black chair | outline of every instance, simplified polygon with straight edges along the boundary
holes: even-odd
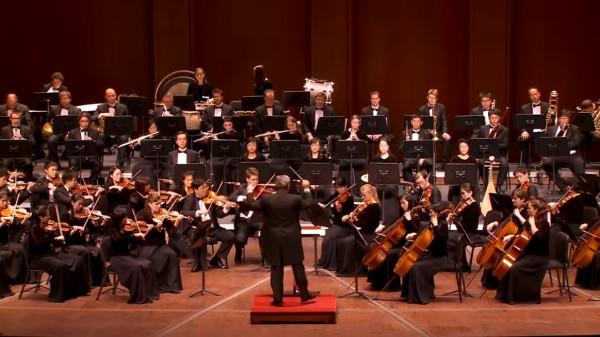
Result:
[[[97,302],[99,300],[101,295],[111,291],[113,295],[116,295],[117,291],[128,292],[128,290],[119,286],[119,279],[117,273],[112,269],[112,265],[110,261],[110,255],[106,253],[110,251],[110,239],[106,238],[100,242],[101,247],[100,251],[105,252],[106,259],[105,266],[105,270],[96,298]],[[105,282],[111,285],[109,289],[104,290],[105,286]]]
[[[570,291],[570,287],[568,275],[568,268],[570,263],[569,254],[569,236],[563,232],[556,230],[551,230],[549,245],[550,249],[549,254],[548,275],[550,279],[551,287],[553,287],[552,270],[556,271],[557,282],[558,284],[558,289],[546,293],[549,294],[559,291],[560,295],[563,296],[563,291],[567,293],[569,297],[569,301],[572,302],[572,292]]]
[[[45,283],[49,284],[51,276],[47,270],[43,269],[39,269],[31,268],[30,253],[29,237],[27,234],[23,239],[23,251],[26,271],[26,275],[21,288],[18,299],[21,299],[23,294],[33,290],[35,294],[40,288],[51,289],[47,286],[42,284],[43,283],[42,279],[44,273],[48,275]],[[35,284],[27,288],[27,285],[32,283]]]
[[[463,272],[464,262],[466,251],[466,243],[463,234],[459,234],[456,244],[454,248],[453,254],[452,258],[454,263],[456,286],[457,284],[457,290],[441,295],[445,296],[457,294],[459,298],[459,302],[462,303],[463,301],[463,297],[472,297],[467,291],[466,285]]]

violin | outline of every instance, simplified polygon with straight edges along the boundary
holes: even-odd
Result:
[[[145,233],[152,227],[150,225],[143,221],[137,221],[137,222],[131,219],[127,218],[126,217],[125,222],[125,223],[123,227],[123,231],[126,232],[130,233],[134,232]]]
[[[91,221],[97,221],[106,219],[110,219],[110,216],[104,215],[103,215],[101,211],[98,210],[90,211],[90,209],[86,207],[82,207],[82,209],[74,214],[74,217],[81,220],[86,219],[89,217]]]
[[[160,199],[163,203],[168,201],[172,198],[176,199],[180,199],[182,197],[181,195],[174,192],[163,190],[161,190],[160,193]]]
[[[175,211],[170,211],[163,209],[162,208],[159,212],[155,213],[152,214],[153,218],[154,221],[158,223],[166,220],[167,221],[176,222],[180,215],[181,215],[179,212]],[[193,222],[193,218],[190,216],[183,216],[183,218],[188,220]]]
[[[21,208],[16,208],[15,210],[15,206],[10,206],[9,204],[9,206],[1,211],[0,210],[0,215],[3,219],[6,218],[11,218],[12,221],[12,217],[23,220],[31,217],[31,213],[26,210],[27,209]]]
[[[84,184],[84,185],[79,184],[77,188],[76,188],[71,192],[74,194],[81,194],[94,195],[99,191],[105,191],[103,190],[105,189],[100,186],[96,185],[88,185]]]
[[[228,201],[228,200],[227,196],[223,195],[218,195],[213,191],[209,191],[209,192],[208,196],[204,197],[202,201],[207,204],[216,204],[216,205],[221,207],[225,205]],[[237,203],[230,202],[232,208],[233,207],[238,207]]]
[[[118,182],[114,182],[113,180],[114,186],[118,186],[125,189],[135,189],[135,182],[129,179],[120,179],[122,180]]]
[[[272,194],[276,193],[276,191],[273,184],[266,184],[262,185],[257,185],[253,192],[253,197],[254,199],[258,199],[261,195],[266,194]]]
[[[53,220],[45,220],[47,221],[42,221],[42,225],[41,227],[48,232],[65,232],[71,231],[72,227],[67,223],[63,222],[60,222],[60,227],[58,222]]]
[[[377,202],[376,200],[372,199],[368,201],[360,204],[356,207],[354,211],[350,213],[350,216],[349,221],[353,223],[357,221],[359,216],[366,210],[369,205],[376,204]]]
[[[194,193],[194,190],[192,186],[188,187],[185,188],[186,195],[190,195],[190,194]]]

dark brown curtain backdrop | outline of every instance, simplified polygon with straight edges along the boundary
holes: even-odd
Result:
[[[400,115],[412,113],[423,103],[426,89],[436,86],[441,92],[440,100],[447,106],[450,117],[465,113],[478,103],[477,93],[482,90],[490,90],[495,94],[499,107],[512,106],[514,113],[526,100],[528,86],[539,86],[546,101],[550,89],[560,92],[560,106],[572,109],[584,98],[598,98],[600,94],[598,57],[600,42],[600,2],[593,0],[557,1],[549,0],[463,0],[451,1],[435,0],[424,2],[406,0],[254,1],[232,0],[208,1],[180,0],[28,1],[3,2],[3,18],[0,27],[4,33],[0,82],[0,95],[15,91],[25,103],[29,103],[32,91],[38,90],[54,70],[63,72],[76,104],[101,102],[104,88],[113,86],[119,93],[135,93],[152,97],[154,86],[166,74],[174,70],[203,66],[213,84],[224,89],[228,101],[252,93],[252,65],[264,64],[277,90],[301,90],[305,77],[316,77],[335,81],[334,105],[338,114],[351,115],[368,103],[368,94],[372,89],[382,92],[383,103],[392,110],[393,131],[398,134],[403,128]],[[513,159],[518,159],[513,145]]]

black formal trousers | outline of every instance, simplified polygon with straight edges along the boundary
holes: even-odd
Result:
[[[284,293],[283,281],[284,277],[284,265],[275,265],[271,267],[271,276],[270,280],[273,293],[273,300],[276,302],[282,301]],[[308,297],[308,282],[306,277],[304,265],[301,263],[297,264],[293,264],[291,265],[293,272],[296,285],[300,291],[301,298],[305,298]]]

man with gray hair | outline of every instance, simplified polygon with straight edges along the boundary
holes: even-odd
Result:
[[[249,185],[247,199],[250,207],[263,213],[264,223],[261,231],[260,242],[262,249],[262,253],[266,263],[271,266],[271,285],[273,292],[272,306],[283,306],[283,286],[284,266],[291,264],[296,284],[299,288],[302,303],[307,303],[314,299],[319,293],[308,292],[308,284],[303,263],[303,254],[301,230],[299,220],[301,210],[307,209],[313,205],[310,189],[310,181],[302,180],[302,196],[289,194],[290,178],[286,175],[280,175],[275,178],[276,192],[268,195],[263,194],[256,200],[253,195],[254,186]]]

